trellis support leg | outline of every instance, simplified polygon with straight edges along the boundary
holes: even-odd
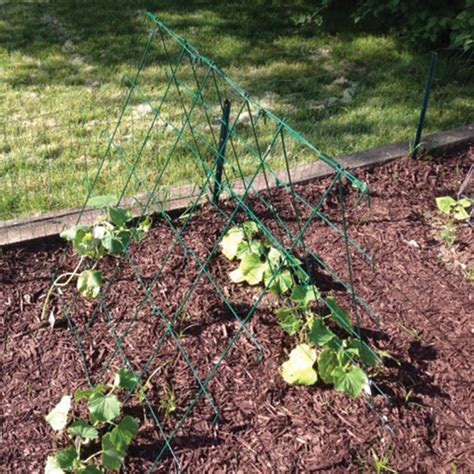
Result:
[[[226,99],[223,105],[223,113],[220,133],[220,137],[218,154],[216,160],[216,168],[215,181],[212,199],[213,205],[218,205],[222,186],[222,178],[225,155],[227,141],[229,130],[229,120],[231,104],[230,100]]]
[[[415,138],[412,149],[411,156],[412,160],[416,158],[421,140],[422,133],[424,126],[426,113],[428,108],[430,94],[431,92],[434,78],[437,61],[437,52],[431,52],[431,60],[429,72],[424,94],[422,105]]]

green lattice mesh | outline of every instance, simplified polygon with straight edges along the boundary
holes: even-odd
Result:
[[[257,104],[216,66],[149,13],[153,29],[135,76],[123,78],[129,87],[117,124],[89,192],[89,197],[119,191],[121,203],[139,202],[134,209],[142,216],[152,213],[161,227],[166,253],[159,267],[150,270],[137,262],[131,248],[110,269],[98,303],[90,313],[83,309],[79,297],[69,294],[61,298],[63,308],[82,355],[85,372],[91,384],[101,382],[110,369],[126,366],[140,376],[143,383],[151,373],[161,370],[168,362],[185,371],[189,385],[186,389],[186,410],[172,423],[161,415],[155,405],[146,399],[146,409],[163,444],[154,461],[152,471],[165,456],[172,456],[179,470],[179,459],[173,448],[173,440],[195,409],[208,410],[219,419],[219,400],[214,400],[209,385],[226,358],[242,336],[251,342],[257,359],[263,355],[259,342],[247,326],[272,282],[267,285],[245,309],[225,293],[212,266],[213,259],[220,252],[219,244],[229,228],[250,218],[258,223],[263,234],[285,256],[273,279],[285,266],[296,267],[295,256],[304,259],[306,285],[312,284],[313,266],[328,275],[349,293],[357,328],[361,317],[378,318],[374,312],[354,290],[352,259],[362,258],[371,261],[370,257],[348,234],[346,218],[346,197],[349,188],[354,188],[360,199],[367,195],[367,187],[328,156],[309,143],[280,119]],[[228,315],[236,321],[236,328],[218,354],[211,354],[212,368],[196,367],[180,338],[179,329],[183,317],[195,307],[200,295],[206,291],[214,291]],[[301,158],[307,161],[322,160],[333,173],[329,186],[321,192],[308,196],[303,185],[294,186],[290,171]],[[221,224],[212,246],[206,249],[197,248],[187,234],[193,225],[195,212],[202,203],[217,209]],[[323,252],[307,245],[305,237],[321,226],[329,226],[335,238],[325,244],[339,247],[345,271],[337,261],[338,273],[323,257]],[[171,305],[163,299],[166,282],[181,257],[186,259],[186,271],[193,276],[192,283],[187,283]],[[162,322],[162,332],[156,335],[156,346],[143,348],[138,358],[134,349],[140,345],[140,331],[151,316]],[[127,285],[120,290],[132,294],[137,304],[118,314],[114,297],[118,285]],[[168,205],[181,195],[187,196],[187,212],[178,219],[167,212]],[[232,104],[224,156],[220,136],[226,100]],[[98,334],[115,349],[103,353],[93,347]],[[218,184],[216,163],[218,155],[223,160],[222,181]],[[184,186],[179,192],[167,185],[171,180]],[[286,199],[273,199],[275,192],[290,199],[290,210]],[[214,192],[220,193],[220,202],[212,201]],[[120,183],[110,189],[109,182]]]

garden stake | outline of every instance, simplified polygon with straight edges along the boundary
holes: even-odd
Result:
[[[415,159],[418,152],[418,150],[421,140],[422,132],[424,125],[426,113],[428,108],[429,100],[434,78],[436,65],[437,61],[437,52],[431,52],[431,61],[426,85],[423,100],[419,119],[415,138],[411,155],[411,159]]]
[[[218,154],[216,160],[216,169],[215,184],[213,194],[213,201],[214,205],[218,205],[219,198],[221,190],[221,185],[225,154],[227,140],[229,127],[229,119],[231,103],[230,100],[226,99],[223,105],[223,113],[220,134],[219,149]]]

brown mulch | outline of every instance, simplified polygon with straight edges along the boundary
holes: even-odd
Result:
[[[387,456],[390,467],[404,473],[467,472],[474,471],[472,379],[472,319],[474,294],[465,269],[474,267],[474,237],[468,224],[459,224],[454,249],[446,250],[440,241],[434,197],[444,195],[455,195],[474,157],[473,147],[453,155],[415,162],[406,159],[355,173],[371,188],[371,206],[354,209],[354,192],[346,186],[352,237],[376,259],[376,268],[352,251],[356,289],[382,318],[379,326],[362,313],[360,327],[374,346],[392,355],[376,381],[387,397],[374,393],[371,406],[363,398],[354,400],[322,386],[303,388],[286,386],[277,372],[294,342],[276,325],[274,312],[278,302],[271,295],[264,296],[248,326],[265,350],[263,361],[249,336],[244,332],[208,387],[221,415],[221,422],[213,425],[214,412],[204,396],[178,431],[173,443],[176,460],[168,452],[155,471],[175,473],[179,461],[183,472],[367,472],[373,470],[375,456]],[[52,273],[56,268],[72,269],[78,260],[58,240],[4,250],[0,260],[0,312],[2,316],[2,438],[0,448],[0,472],[17,473],[42,472],[45,460],[62,443],[53,437],[43,417],[64,395],[87,385],[83,361],[94,384],[108,379],[127,357],[137,370],[153,358],[146,374],[157,371],[147,394],[167,435],[173,432],[198,390],[197,376],[204,381],[240,325],[207,276],[201,276],[198,261],[180,245],[173,247],[174,234],[167,222],[157,222],[145,240],[132,248],[129,261],[117,266],[117,259],[105,259],[100,265],[113,285],[105,289],[104,306],[77,298],[73,287],[51,304],[59,321],[53,330],[40,324],[39,315]],[[224,216],[207,205],[184,229],[182,221],[174,221],[188,248],[203,261],[209,256],[225,224]],[[164,444],[149,412],[134,404],[129,408],[140,420],[140,431],[124,467],[123,472],[148,472]],[[305,232],[306,243],[343,277],[347,279],[343,239],[318,220]],[[210,273],[242,319],[258,297],[259,289],[230,284],[227,272],[235,266],[218,253],[210,260]],[[297,232],[298,224],[289,194],[277,189],[268,198],[291,230]],[[183,352],[169,336],[156,356],[152,357],[165,333],[164,319],[179,308],[189,290],[192,296],[175,323]],[[315,279],[325,294],[333,293],[349,307],[350,299],[337,282],[314,265]],[[298,191],[314,205],[330,182],[329,178],[298,187]],[[278,237],[282,229],[256,198],[249,204]],[[322,211],[340,225],[336,195],[330,196]],[[159,401],[167,398],[171,389],[176,395],[176,411],[167,417]],[[82,354],[72,330],[60,317],[66,311],[71,312],[71,319],[82,340]],[[162,264],[164,269],[151,293],[154,303],[144,299],[145,290]],[[115,334],[123,335],[122,351],[115,351]],[[194,377],[182,352],[187,353],[196,373]],[[223,210],[232,212],[232,204],[226,203]]]

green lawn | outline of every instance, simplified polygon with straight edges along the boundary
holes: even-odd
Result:
[[[273,2],[156,0],[152,1],[59,1],[53,2],[8,2],[0,8],[0,220],[43,211],[80,205],[103,153],[109,132],[117,119],[126,89],[121,77],[126,73],[133,74],[150,29],[150,22],[143,17],[146,10],[152,12],[212,60],[255,98],[329,155],[336,156],[379,145],[413,138],[428,66],[429,55],[408,49],[393,37],[347,30],[334,35],[316,28],[295,27],[295,18],[312,11],[303,1],[299,7],[268,7]],[[464,61],[442,54],[426,124],[426,134],[474,122],[474,80]],[[137,147],[149,117],[136,101],[129,117],[129,150]],[[163,77],[163,56],[157,52],[143,72],[144,81],[159,95]],[[192,179],[193,164],[186,165],[184,174],[175,162],[176,172],[170,171],[166,177],[168,185]],[[146,158],[143,169],[151,183],[156,170],[158,147]],[[102,191],[112,191],[122,185],[118,169],[102,183]],[[179,115],[177,103],[169,113]]]

